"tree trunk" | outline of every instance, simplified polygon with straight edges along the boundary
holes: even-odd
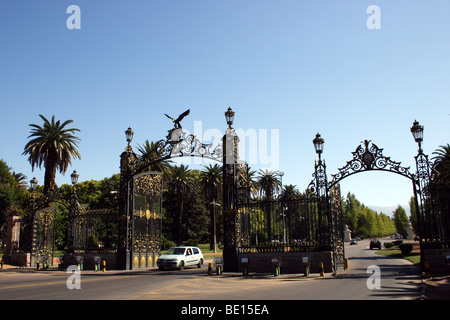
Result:
[[[181,245],[182,239],[182,226],[183,210],[184,200],[183,202],[183,197],[182,193],[179,193],[177,197],[178,199],[178,207],[179,211],[178,222],[178,233],[177,237],[178,237],[177,241],[177,245]]]
[[[49,155],[46,161],[45,166],[44,187],[44,195],[47,195],[49,191],[51,191],[55,185],[56,169],[56,155],[50,154]],[[47,206],[50,203],[46,203]]]

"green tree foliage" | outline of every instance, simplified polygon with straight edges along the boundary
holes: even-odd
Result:
[[[438,185],[444,186],[448,188],[450,187],[450,144],[445,145],[441,145],[437,150],[433,152],[434,157],[431,159],[434,160],[432,170],[433,168],[433,178]]]
[[[416,206],[415,199],[414,197],[411,197],[409,202],[410,212],[410,218],[411,224],[415,234],[418,234],[419,232],[417,218],[418,220],[417,214],[417,210]]]
[[[37,167],[41,168],[44,163],[45,170],[44,193],[46,193],[55,186],[55,179],[57,168],[63,175],[71,163],[72,158],[82,158],[77,150],[79,138],[72,134],[81,130],[74,128],[66,128],[66,126],[72,123],[72,120],[68,120],[61,124],[59,120],[55,122],[55,116],[52,116],[51,122],[41,115],[39,115],[44,122],[42,127],[35,124],[29,124],[32,128],[31,133],[28,138],[34,138],[25,145],[23,155],[29,155],[28,159],[33,169]]]
[[[398,206],[394,212],[393,215],[395,226],[397,230],[398,233],[405,237],[406,237],[406,231],[408,220],[404,208],[399,205]]]
[[[15,215],[23,216],[26,212],[29,197],[29,193],[24,182],[26,178],[23,174],[12,172],[5,161],[0,160],[0,236],[3,238],[6,234],[6,227],[5,220],[8,216]]]
[[[354,194],[348,193],[347,198],[343,202],[342,209],[343,207],[343,220],[345,224],[349,226],[349,228],[352,232],[352,236],[359,236],[364,238],[379,237],[394,234],[396,231],[394,223],[390,217],[383,213],[379,213],[367,207],[359,201],[356,198]]]

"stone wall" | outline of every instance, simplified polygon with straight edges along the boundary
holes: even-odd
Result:
[[[31,254],[29,253],[13,253],[12,255],[8,256],[5,255],[3,258],[4,258],[4,262],[10,265],[14,266],[25,267],[29,267],[31,262]]]
[[[64,269],[71,265],[77,265],[77,257],[79,256],[83,258],[83,270],[94,270],[94,261],[95,257],[100,257],[101,261],[103,258],[106,262],[106,270],[116,269],[116,253],[79,253],[81,254],[73,253],[66,253],[63,257],[63,263]]]
[[[425,249],[423,253],[424,258],[424,262],[430,264],[430,275],[450,275],[450,261],[447,261],[446,256],[450,257],[450,249],[449,248],[445,249]]]
[[[308,257],[310,262],[310,273],[320,273],[319,262],[323,263],[325,272],[333,272],[332,263],[333,265],[332,252],[330,251],[325,251],[321,252],[298,252],[280,253],[276,252],[272,253],[252,253],[240,254],[238,260],[238,271],[242,270],[241,258],[248,258],[248,267],[249,273],[273,273],[273,267],[271,262],[272,258],[277,258],[281,261],[280,272],[283,274],[289,274],[304,273],[305,269],[305,265],[301,262],[303,257]]]

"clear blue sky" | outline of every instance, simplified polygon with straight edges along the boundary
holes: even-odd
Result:
[[[325,140],[324,156],[329,176],[345,164],[361,141],[368,138],[384,150],[384,154],[415,170],[414,157],[418,149],[409,130],[415,118],[425,126],[423,150],[430,155],[440,145],[450,143],[450,2],[446,0],[389,1],[371,0],[338,1],[210,0],[136,0],[130,1],[94,0],[24,1],[2,0],[0,4],[0,103],[1,109],[0,156],[14,171],[23,173],[30,179],[34,176],[43,184],[44,169],[32,171],[26,157],[21,155],[30,132],[29,123],[42,124],[38,114],[63,120],[74,119],[73,126],[79,128],[81,161],[75,159],[65,176],[57,175],[57,184],[70,183],[70,173],[76,168],[81,181],[108,177],[119,171],[119,156],[126,146],[124,132],[130,125],[135,132],[134,147],[148,139],[156,141],[165,137],[172,124],[162,113],[176,116],[190,107],[191,113],[183,122],[183,128],[194,131],[194,121],[202,121],[203,133],[209,129],[226,130],[224,113],[229,105],[236,111],[235,129],[268,130],[268,139],[272,129],[279,133],[279,170],[285,173],[282,183],[295,185],[303,191],[310,182],[316,156],[311,142],[318,131]],[[413,192],[410,181],[397,175],[384,173],[362,173],[343,180],[341,185],[343,196],[350,190],[366,205],[393,206],[406,204]],[[70,16],[65,10],[74,3],[81,8],[81,30],[69,30],[65,22]],[[366,20],[372,15],[365,12],[370,5],[378,5],[381,10],[381,30],[368,30]],[[254,169],[265,168],[258,157],[257,163],[251,164]]]

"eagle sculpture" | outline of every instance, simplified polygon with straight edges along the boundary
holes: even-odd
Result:
[[[166,114],[164,115],[167,117],[172,120],[173,124],[174,122],[174,127],[178,129],[178,128],[182,128],[180,123],[183,118],[187,116],[190,112],[190,109],[188,109],[176,118],[172,118],[172,117]]]

